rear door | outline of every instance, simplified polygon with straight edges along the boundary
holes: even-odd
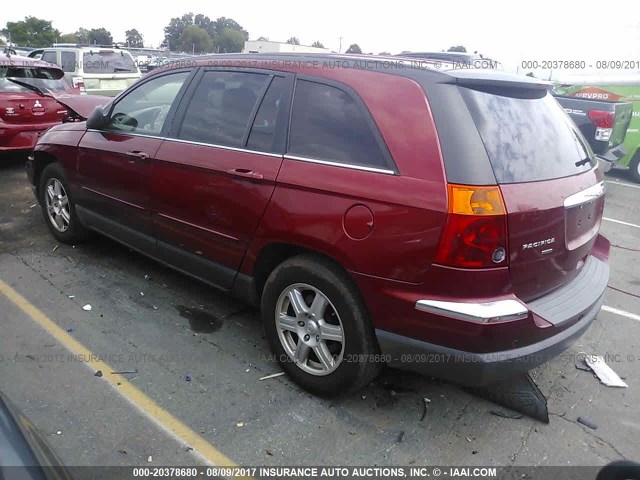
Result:
[[[508,214],[508,236],[510,256],[510,270],[514,293],[525,301],[541,296],[571,280],[576,276],[591,251],[599,229],[604,206],[604,185],[601,175],[582,135],[552,96],[544,90],[530,90],[514,88],[501,88],[498,83],[489,87],[459,87],[482,139],[497,182],[500,186]]]
[[[186,93],[170,135],[162,145],[154,160],[151,187],[153,202],[153,222],[160,255],[168,262],[222,288],[230,288],[251,239],[274,190],[276,178],[282,162],[292,86],[292,75],[259,71],[211,70],[203,71],[193,90]]]

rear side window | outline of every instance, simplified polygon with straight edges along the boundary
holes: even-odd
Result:
[[[57,64],[56,52],[54,51],[48,51],[44,52],[41,58],[42,61],[54,64]]]
[[[587,145],[575,126],[551,94],[547,94],[509,96],[498,92],[480,91],[459,87],[479,132],[490,160],[497,182],[503,184],[546,180],[564,177],[587,171],[593,167],[594,161]]]
[[[311,81],[297,80],[296,85],[290,131],[288,153],[309,158],[355,165],[389,169],[390,165],[381,141],[379,141],[373,129],[373,122],[368,112],[346,92],[336,87]]]
[[[121,51],[101,50],[97,50],[83,53],[83,67],[84,73],[101,74],[110,74],[137,73],[137,68],[131,56],[128,52]]]
[[[243,147],[246,134],[259,100],[262,96],[270,80],[270,75],[240,72],[220,71],[208,71],[204,75],[196,89],[188,106],[178,135],[179,139],[224,146]]]
[[[57,68],[32,68],[10,67],[0,67],[0,92],[5,93],[33,93],[33,90],[8,80],[8,78],[14,78],[21,82],[35,86],[44,91],[55,92],[60,92],[68,89],[68,85],[60,76],[60,70]]]
[[[61,66],[64,72],[75,72],[77,64],[76,58],[76,54],[74,52],[66,51],[61,51]]]

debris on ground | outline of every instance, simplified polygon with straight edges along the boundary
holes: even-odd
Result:
[[[54,252],[58,249],[59,245],[57,244],[56,244],[53,249],[52,252]]]
[[[144,296],[144,292],[140,292],[140,295],[143,296]]]
[[[397,443],[401,443],[403,440],[405,433],[404,431],[401,431],[398,436],[397,439]]]
[[[102,377],[103,375],[102,371],[100,370],[99,370],[95,372],[94,376],[98,377]]]
[[[519,419],[523,418],[524,415],[520,413],[508,413],[496,410],[491,410],[490,413],[497,416],[504,418],[513,419]]]
[[[269,449],[266,449],[265,452],[268,456],[273,456],[273,452]]]
[[[144,277],[145,280],[147,280],[151,279],[151,276],[147,274],[145,274]]]
[[[244,422],[237,422],[236,426],[238,427],[242,427],[244,426]]]
[[[125,455],[127,454],[127,451],[122,449],[118,450],[117,451],[117,452],[122,454]]]
[[[428,404],[432,401],[429,398],[425,397],[423,399],[423,411],[420,421],[422,421],[425,419],[427,412],[427,408]]]
[[[66,331],[68,333],[70,333],[74,331],[74,329],[72,328],[67,328]]]
[[[185,381],[190,382],[192,379],[191,375],[185,375]]]
[[[618,375],[612,368],[608,366],[602,356],[592,355],[585,356],[585,362],[587,365],[595,374],[603,384],[609,387],[616,387],[627,388],[628,386]]]
[[[92,310],[92,306],[89,304],[87,304],[82,307],[82,309],[85,311],[90,311]]]
[[[248,368],[244,371],[247,373],[251,370]]]
[[[583,417],[578,417],[577,420],[580,423],[590,428],[595,430],[599,427],[588,419]]]
[[[148,456],[147,460],[150,464],[151,463],[153,459],[151,455],[149,456]]]
[[[136,369],[135,370],[129,371],[115,371],[109,372],[112,374],[136,374],[140,372]]]
[[[62,431],[56,431],[55,434],[58,435],[62,435]]]
[[[71,299],[75,298],[75,295],[70,295],[67,297]]]
[[[273,374],[262,377],[258,380],[261,381],[266,380],[274,378],[285,375],[285,372],[279,372],[274,374]]]
[[[153,310],[158,310],[158,307],[154,305],[152,306]]]

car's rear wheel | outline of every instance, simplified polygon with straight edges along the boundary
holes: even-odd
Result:
[[[636,183],[640,183],[640,150],[638,150],[631,161],[629,166],[630,170],[629,171],[631,175],[632,180],[636,182]]]
[[[265,285],[262,298],[262,316],[268,341],[280,365],[291,378],[304,388],[316,394],[329,396],[357,389],[374,379],[382,366],[381,358],[367,310],[355,286],[344,271],[329,261],[308,254],[288,259],[273,270]]]
[[[62,243],[76,243],[85,240],[89,237],[89,232],[81,223],[77,216],[74,203],[70,195],[69,187],[64,175],[63,169],[59,163],[51,163],[44,168],[40,177],[39,187],[40,203],[47,226],[55,238]]]

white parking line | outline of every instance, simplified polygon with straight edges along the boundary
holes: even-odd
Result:
[[[622,310],[612,307],[606,306],[606,305],[602,307],[602,310],[605,311],[626,317],[637,321],[640,321],[640,315],[635,314]]]
[[[630,184],[623,182],[610,181],[606,181],[606,183],[615,185],[619,185],[634,188],[640,188],[640,185],[636,185]]]
[[[602,217],[603,220],[611,222],[620,224],[637,228],[640,228],[640,225],[638,225],[631,223],[626,222],[605,217]]]

